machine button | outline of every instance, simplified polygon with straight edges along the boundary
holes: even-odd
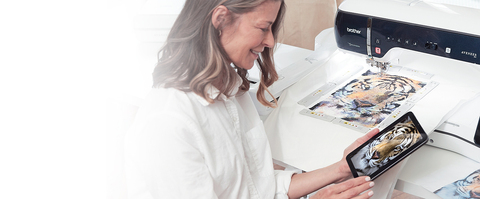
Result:
[[[415,47],[419,44],[418,43],[417,41],[413,41],[412,44],[413,47]]]
[[[445,50],[445,52],[449,54],[450,52],[451,54],[451,48],[447,47]]]
[[[391,36],[387,36],[386,38],[387,42],[391,41],[392,39],[392,37]]]
[[[400,39],[399,37],[396,41],[398,42],[396,43],[401,43],[402,41],[401,37]]]
[[[375,47],[375,53],[380,54],[381,54],[381,48],[377,47]]]
[[[427,49],[431,49],[432,45],[432,44],[427,42],[426,44],[425,42],[425,48]]]
[[[404,39],[404,44],[406,45],[410,45],[411,44],[411,40],[410,39],[406,39],[405,41]]]
[[[381,44],[381,40],[378,38],[376,38],[375,41],[376,44],[379,45]]]

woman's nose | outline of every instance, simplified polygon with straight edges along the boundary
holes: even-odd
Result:
[[[275,44],[275,42],[272,31],[270,29],[266,35],[263,42],[265,46],[269,48],[273,48]]]

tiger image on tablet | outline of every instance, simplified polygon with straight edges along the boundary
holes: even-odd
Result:
[[[390,130],[386,133],[380,136],[364,147],[351,159],[356,162],[355,167],[359,175],[371,175],[381,167],[385,165],[413,145],[419,141],[422,140],[422,136],[410,118],[406,117],[404,121],[402,121],[397,124]]]

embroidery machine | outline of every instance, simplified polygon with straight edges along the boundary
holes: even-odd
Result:
[[[480,57],[480,27],[474,25],[474,19],[480,19],[480,10],[452,5],[423,1],[405,1],[401,3],[386,1],[350,1],[342,6],[337,14],[335,25],[335,33],[337,45],[341,50],[366,55],[367,61],[370,65],[378,67],[382,72],[387,71],[391,63],[402,64],[398,54],[407,51],[411,51],[422,54],[434,55],[431,59],[453,59],[452,67],[472,67],[480,70]],[[455,152],[480,163],[480,143],[475,143],[474,139],[478,124],[478,119],[480,115],[480,96],[477,96],[466,102],[459,102],[458,106],[452,109],[442,120],[446,120],[430,133],[430,145]],[[362,5],[373,5],[378,8],[391,6],[395,9],[384,9],[366,8]],[[451,90],[451,94],[455,95],[455,91]]]
[[[480,68],[480,28],[467,21],[480,18],[480,10],[419,1],[415,1],[398,5],[395,12],[391,11],[378,11],[383,9],[369,9],[361,10],[362,4],[375,4],[379,7],[393,5],[388,1],[360,1],[346,3],[337,14],[335,25],[335,33],[337,44],[340,50],[363,55],[371,66],[376,66],[383,72],[388,70],[391,62],[399,63],[400,59],[394,54],[406,51],[412,51],[441,57],[461,61],[454,64],[458,67],[465,64]],[[461,151],[461,149],[452,148],[442,141],[444,137],[435,135],[430,144],[456,151]],[[468,143],[474,144],[475,124],[470,131],[470,136],[461,137]],[[476,156],[467,152],[465,155],[480,162],[480,150],[479,146]],[[397,15],[397,13],[425,13],[428,17],[420,17],[416,15]],[[476,112],[471,116],[476,119],[480,113]],[[476,151],[472,147],[469,151]],[[447,127],[441,126],[442,129]],[[439,142],[435,142],[437,138]]]
[[[399,164],[377,179],[374,198],[390,198],[393,187],[423,197],[430,198],[435,196],[432,192],[437,188],[462,178],[480,167],[480,147],[474,143],[475,132],[480,114],[479,102],[480,84],[480,26],[476,25],[476,20],[480,18],[480,6],[474,2],[466,3],[468,7],[456,5],[415,0],[347,0],[340,5],[336,18],[335,27],[321,32],[316,38],[315,51],[308,55],[306,59],[301,58],[290,67],[312,64],[314,68],[312,72],[285,88],[279,97],[279,108],[273,110],[265,120],[265,126],[271,146],[274,159],[298,168],[308,171],[327,166],[341,159],[345,148],[363,134],[352,128],[304,116],[298,112],[312,104],[305,96],[322,95],[340,86],[348,79],[373,66],[383,72],[389,73],[395,67],[408,68],[413,76],[422,76],[439,83],[436,87],[416,102],[411,108],[430,138],[429,146],[422,147],[408,159]],[[453,174],[433,176],[432,172],[445,170],[458,170]],[[448,131],[449,135],[441,132]]]

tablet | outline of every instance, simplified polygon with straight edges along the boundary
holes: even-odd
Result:
[[[373,180],[378,177],[392,167],[422,146],[428,141],[428,137],[412,112],[408,112],[395,121],[387,127],[350,153],[346,156],[346,160],[354,177],[363,176],[369,176]]]

